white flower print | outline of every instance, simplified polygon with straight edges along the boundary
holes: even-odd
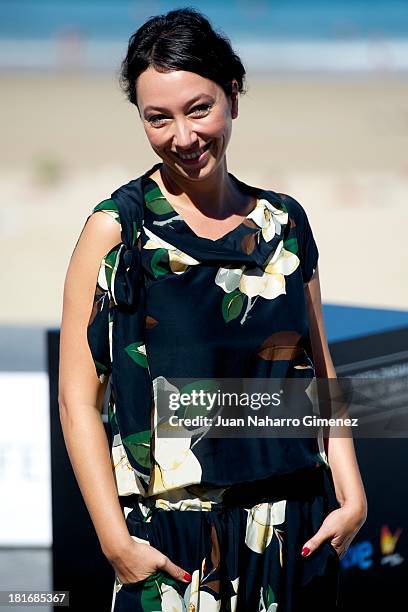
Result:
[[[196,432],[188,430],[181,426],[170,425],[167,419],[158,422],[157,403],[157,388],[158,384],[168,392],[180,393],[178,389],[161,376],[153,379],[154,399],[154,447],[153,452],[154,460],[153,477],[150,483],[150,495],[155,495],[164,491],[200,482],[202,474],[201,464],[191,449],[191,437]],[[185,437],[165,437],[166,430],[174,432],[175,428],[183,433]]]
[[[237,290],[248,296],[248,301],[246,310],[241,321],[241,325],[246,319],[249,311],[252,307],[259,296],[265,299],[274,299],[279,296],[286,293],[286,288],[285,277],[293,273],[300,266],[300,261],[297,255],[287,250],[283,246],[283,240],[281,240],[273,254],[263,267],[257,266],[253,268],[248,268],[244,266],[237,268],[220,267],[215,278],[215,283],[223,289],[227,294]]]
[[[265,549],[270,543],[272,539],[274,531],[274,526],[282,524],[285,520],[286,500],[282,500],[272,503],[265,502],[256,505],[248,511],[245,542],[248,547],[255,552],[259,553],[263,553]]]
[[[185,272],[189,266],[199,264],[200,262],[177,248],[173,245],[165,241],[157,236],[147,228],[145,226],[144,231],[149,238],[143,248],[148,249],[157,249],[162,248],[166,249],[168,253],[170,269],[171,269],[173,273],[179,274]]]
[[[247,219],[252,219],[262,230],[262,235],[265,241],[268,242],[273,238],[275,234],[280,235],[282,226],[286,225],[288,221],[288,213],[285,211],[277,208],[269,201],[263,198],[259,200],[255,208],[247,217]]]

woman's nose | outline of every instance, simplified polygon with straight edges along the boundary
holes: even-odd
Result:
[[[189,149],[195,144],[197,140],[197,136],[190,126],[187,121],[178,121],[175,126],[174,143],[177,147],[182,148]]]

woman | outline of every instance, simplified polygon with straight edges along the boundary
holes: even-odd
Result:
[[[122,64],[121,82],[130,102],[136,105],[150,145],[162,162],[122,187],[92,209],[72,256],[65,284],[61,340],[59,402],[63,432],[73,468],[104,552],[116,572],[112,610],[233,610],[328,611],[336,609],[339,561],[366,518],[366,499],[350,437],[324,439],[325,448],[315,438],[212,438],[205,427],[176,426],[182,437],[166,436],[168,421],[158,415],[159,393],[215,388],[220,380],[299,378],[306,385],[315,377],[336,378],[328,349],[322,317],[316,245],[303,207],[290,196],[246,185],[227,171],[226,156],[233,121],[238,115],[238,95],[244,91],[245,69],[226,38],[216,32],[202,15],[191,9],[180,9],[148,20],[130,39],[127,55]],[[108,376],[112,381],[109,411],[109,445],[100,417]]]

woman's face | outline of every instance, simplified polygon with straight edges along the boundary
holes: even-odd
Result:
[[[195,73],[186,71],[159,72],[150,67],[137,78],[136,91],[139,111],[146,134],[153,149],[167,167],[169,171],[185,178],[202,180],[210,175],[224,160],[225,152],[230,139],[232,119],[238,115],[237,92],[237,82],[233,81],[233,95],[227,98],[224,91],[218,84]]]

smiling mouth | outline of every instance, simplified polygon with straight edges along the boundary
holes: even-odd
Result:
[[[203,147],[193,153],[188,154],[184,154],[175,152],[174,154],[178,157],[183,160],[194,160],[199,158],[210,146],[212,141],[210,141]]]

